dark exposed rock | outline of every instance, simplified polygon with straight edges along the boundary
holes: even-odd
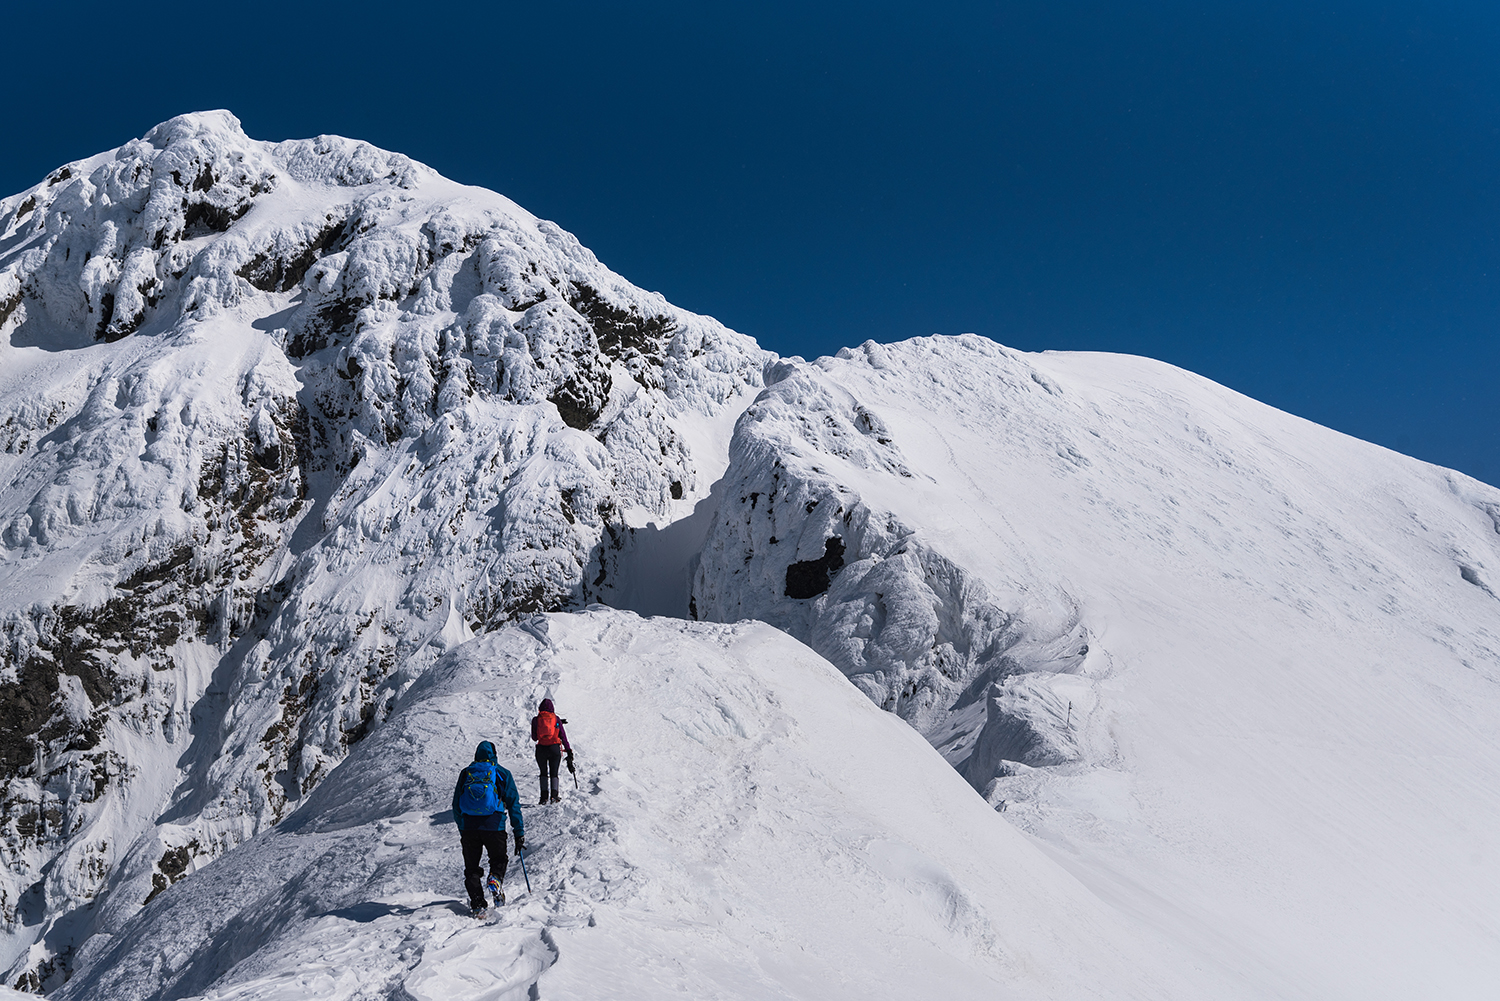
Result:
[[[827,591],[835,574],[843,567],[845,548],[843,540],[836,536],[825,540],[825,555],[817,560],[795,562],[787,567],[784,592],[786,597],[797,599],[812,598]]]
[[[636,355],[659,365],[661,349],[675,328],[675,321],[667,315],[644,316],[635,305],[623,309],[606,302],[597,290],[585,284],[574,283],[569,302],[589,323],[596,335],[600,350],[611,359],[626,361]]]
[[[251,208],[248,200],[237,205],[223,206],[205,200],[188,203],[184,211],[184,237],[189,240],[212,234],[227,232],[232,224],[244,215]]]
[[[152,890],[143,903],[148,904],[171,885],[179,880],[185,875],[194,855],[198,853],[201,847],[198,841],[192,840],[189,844],[165,851],[157,864],[158,871],[152,875]]]
[[[109,328],[113,318],[115,303],[115,296],[113,292],[105,292],[101,297],[99,310],[100,318],[96,326],[95,339],[108,341],[116,338],[111,338]]]
[[[326,348],[337,335],[351,332],[363,303],[338,297],[310,311],[295,330],[286,345],[286,352],[291,358],[300,359]]]
[[[267,292],[287,292],[298,286],[314,263],[324,255],[342,250],[348,243],[350,236],[347,220],[330,216],[329,224],[301,249],[291,254],[283,254],[263,251],[237,270],[236,274],[250,282],[254,287]]]
[[[571,427],[580,430],[587,430],[598,416],[602,409],[602,402],[594,398],[592,394],[581,399],[576,386],[571,383],[558,390],[549,400],[556,406],[563,421]]]
[[[22,300],[22,292],[18,289],[14,294],[9,297],[0,300],[0,326],[3,326],[5,323],[20,305]]]

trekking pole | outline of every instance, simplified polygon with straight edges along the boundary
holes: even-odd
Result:
[[[521,865],[527,888],[529,895],[531,892],[531,886],[529,882],[529,875],[526,869],[525,861],[524,859],[525,855],[524,851],[518,851],[517,855]]]

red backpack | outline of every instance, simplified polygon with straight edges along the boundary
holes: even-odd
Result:
[[[557,730],[557,717],[555,713],[546,710],[539,712],[534,722],[534,739],[541,745],[559,744],[560,740]]]

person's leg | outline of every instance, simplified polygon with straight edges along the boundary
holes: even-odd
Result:
[[[547,769],[550,787],[550,798],[552,802],[558,802],[560,798],[559,793],[559,769],[562,756],[561,745],[550,745],[548,749]]]
[[[460,834],[464,866],[464,881],[471,908],[484,908],[486,904],[482,883],[483,871],[480,864],[485,842],[481,836],[489,832],[464,830]]]
[[[506,844],[507,836],[506,831],[483,831],[489,862],[489,874],[502,883],[508,867],[508,857]]]
[[[535,750],[535,756],[540,772],[540,796],[539,805],[546,805],[549,799],[548,777],[546,759],[546,746],[538,745]]]

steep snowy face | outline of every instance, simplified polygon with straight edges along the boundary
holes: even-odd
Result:
[[[117,150],[62,167],[34,188],[0,202],[0,624],[5,636],[0,752],[6,863],[0,895],[16,975],[44,981],[83,926],[55,919],[93,900],[107,925],[205,860],[285,814],[388,711],[392,695],[453,641],[522,614],[580,604],[611,592],[633,524],[689,512],[718,474],[722,458],[694,453],[684,429],[748,404],[767,356],[748,339],[627,284],[566,233],[489,191],[457,185],[405,157],[337,137],[269,144],[248,139],[230,114],[215,112],[176,118]],[[120,875],[128,850],[151,862]]]
[[[848,349],[835,358],[770,365],[766,391],[738,422],[719,510],[694,577],[693,610],[703,619],[765,618],[807,641],[876,701],[908,717],[1005,817],[1047,842],[1084,883],[1270,998],[1487,997],[1500,974],[1500,941],[1491,915],[1500,893],[1500,599],[1500,490],[1285,415],[1169,365],[1123,356],[1016,352],[968,335]]]

